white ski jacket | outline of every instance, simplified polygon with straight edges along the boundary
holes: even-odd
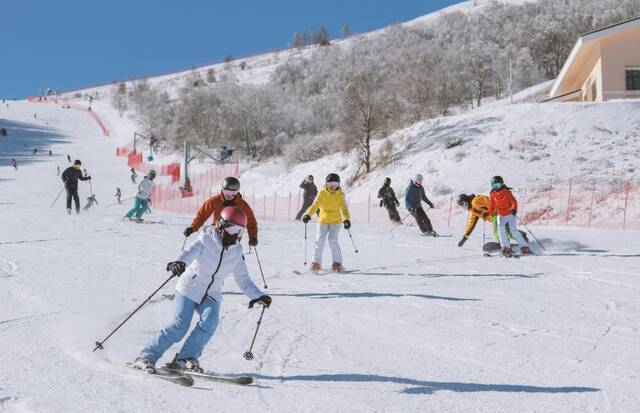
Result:
[[[233,274],[237,284],[244,294],[251,299],[255,299],[265,294],[253,283],[250,277],[244,260],[242,246],[238,243],[224,250],[220,237],[213,226],[207,226],[201,230],[199,240],[177,256],[176,261],[182,261],[188,266],[176,285],[176,292],[199,304],[207,296],[220,303],[222,299],[222,292],[224,281],[229,275]]]
[[[136,197],[140,199],[147,200],[151,197],[151,194],[153,186],[153,182],[149,179],[146,176],[140,183],[138,187],[138,192],[136,196]]]

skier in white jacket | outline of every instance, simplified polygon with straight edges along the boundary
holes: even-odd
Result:
[[[153,181],[156,176],[155,170],[150,170],[138,186],[138,192],[134,199],[134,205],[132,208],[123,218],[133,220],[138,222],[142,222],[142,216],[149,208],[150,199],[153,188]]]
[[[250,278],[244,259],[242,247],[239,241],[246,227],[247,219],[246,215],[239,207],[229,206],[222,210],[220,219],[216,225],[203,228],[200,234],[200,239],[189,248],[179,254],[175,261],[168,263],[167,270],[180,277],[176,286],[175,301],[176,305],[174,318],[171,324],[160,332],[140,353],[134,364],[138,368],[156,373],[155,364],[172,345],[182,340],[189,328],[195,311],[199,314],[199,321],[168,367],[178,369],[199,372],[203,371],[198,362],[204,347],[213,335],[218,325],[224,280],[233,273],[237,286],[250,298],[249,309],[258,303],[269,308],[272,298],[259,290]]]

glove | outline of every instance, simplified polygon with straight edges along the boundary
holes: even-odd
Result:
[[[435,207],[433,203],[429,202],[428,204],[430,208],[435,209]]]
[[[467,236],[463,236],[460,241],[459,241],[457,245],[459,246],[457,247],[462,247],[468,239],[468,237]]]
[[[186,237],[189,237],[194,231],[192,227],[188,227],[183,231],[183,235]]]
[[[302,220],[302,222],[306,224],[307,223],[310,221],[311,217],[308,215],[303,215]]]
[[[399,207],[400,206],[400,202],[396,202],[396,207]]]
[[[349,228],[350,230],[351,224],[349,220],[348,220],[344,220],[343,222],[344,228],[348,230]]]
[[[517,213],[517,210],[515,209],[511,211],[511,213],[514,217]]]
[[[259,297],[259,298],[251,300],[249,303],[249,309],[253,308],[255,304],[259,304],[264,306],[267,308],[269,308],[272,301],[271,297],[267,295],[263,295]]]
[[[174,276],[178,276],[179,277],[186,269],[186,264],[183,262],[179,261],[175,261],[167,264],[167,271],[171,271]]]
[[[87,176],[86,179],[87,180],[91,180],[91,176]]]
[[[258,245],[258,239],[256,238],[250,238],[248,242],[249,246],[254,247]]]

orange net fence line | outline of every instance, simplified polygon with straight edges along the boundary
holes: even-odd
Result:
[[[572,226],[614,229],[640,229],[640,203],[638,187],[630,182],[616,187],[598,189],[595,185],[575,187],[572,183],[567,187],[550,187],[546,189],[534,191],[527,189],[513,190],[519,202],[518,214],[522,223],[539,225]],[[230,173],[226,171],[215,174],[210,170],[194,178],[196,190],[187,198],[176,186],[164,185],[156,185],[151,199],[155,208],[171,212],[190,215],[195,214],[200,206],[211,196],[219,192],[219,182]],[[292,222],[303,204],[302,193],[298,191],[285,194],[259,195],[244,193],[244,198],[252,208],[258,221]],[[453,195],[447,195],[434,198],[435,210],[423,205],[436,230],[454,227],[460,229],[465,226],[468,215],[467,211],[457,206]],[[385,208],[379,206],[379,200],[371,193],[367,199],[347,203],[353,224],[389,224],[390,219]],[[409,222],[415,222],[405,208],[401,197],[401,205],[398,209],[400,216]]]
[[[59,104],[63,104],[65,108],[67,108],[82,111],[88,113],[95,121],[98,125],[102,132],[103,136],[108,137],[109,135],[109,130],[104,123],[98,114],[93,111],[90,106],[86,106],[75,103],[62,99],[55,97],[48,97],[32,96],[27,98],[27,101],[31,103]]]

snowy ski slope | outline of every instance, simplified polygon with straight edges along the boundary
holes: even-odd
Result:
[[[297,275],[294,271],[304,271],[303,225],[261,223],[259,253],[273,300],[254,348],[255,360],[247,363],[241,356],[247,350],[258,315],[232,282],[227,284],[221,324],[200,361],[209,371],[222,374],[251,374],[257,382],[248,388],[200,382],[192,389],[152,380],[123,367],[172,316],[172,283],[105,345],[105,351],[92,353],[94,340],[101,339],[166,278],[165,263],[174,258],[183,243],[181,232],[191,218],[154,212],[149,218],[166,224],[137,225],[118,221],[130,205],[107,208],[118,185],[126,196],[134,191],[124,160],[114,157],[114,144],[124,137],[103,137],[89,115],[55,106],[14,102],[0,111],[3,122],[37,132],[43,149],[53,149],[54,157],[38,156],[39,162],[22,163],[17,171],[3,164],[0,168],[0,315],[0,411],[12,412],[150,412],[154,411],[379,412],[637,412],[640,362],[640,255],[637,231],[614,231],[551,227],[531,227],[548,249],[539,256],[516,259],[486,258],[480,253],[482,227],[462,249],[455,245],[457,238],[424,239],[413,226],[400,227],[389,237],[390,226],[354,226],[352,231],[360,253],[355,254],[344,232],[341,237],[346,268],[361,270],[353,274]],[[55,166],[66,167],[66,155],[80,159],[93,178],[92,187],[101,206],[78,216],[66,216],[62,200],[48,208],[61,186]],[[261,285],[255,254],[246,257],[255,282]],[[82,202],[89,195],[86,183],[80,183]],[[465,222],[458,219],[453,227],[457,236]],[[22,139],[18,133],[7,139]]]

